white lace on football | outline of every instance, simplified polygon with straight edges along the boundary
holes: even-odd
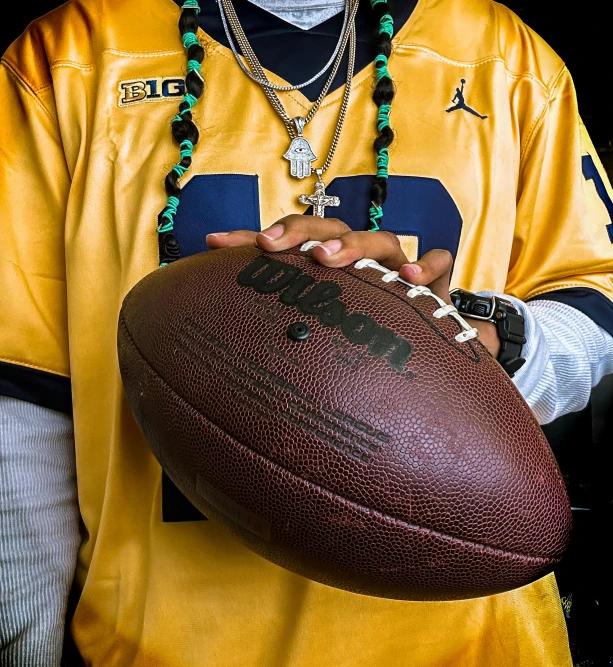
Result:
[[[369,268],[377,270],[384,274],[381,278],[383,282],[399,282],[409,287],[407,294],[408,298],[414,298],[420,296],[428,296],[434,299],[440,307],[433,313],[433,317],[439,319],[445,316],[450,316],[459,324],[462,330],[459,334],[455,336],[455,340],[460,343],[468,341],[477,337],[479,333],[477,329],[468,324],[462,317],[454,306],[447,303],[435,294],[426,286],[416,286],[400,278],[398,271],[391,271],[372,259],[365,258],[358,261],[354,265],[356,269],[360,269]],[[318,241],[308,241],[301,246],[300,250],[305,253],[322,243]]]

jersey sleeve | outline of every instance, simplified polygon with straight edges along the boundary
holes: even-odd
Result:
[[[62,146],[50,81],[34,83],[21,76],[10,61],[3,59],[0,65],[0,227],[1,231],[0,276],[0,394],[65,412],[71,410],[66,303],[66,284],[64,250],[64,230],[70,179]]]
[[[553,86],[547,103],[529,138],[519,175],[517,214],[512,254],[505,291],[523,300],[548,299],[563,302],[580,310],[613,335],[613,190],[579,115],[574,85],[565,67]]]

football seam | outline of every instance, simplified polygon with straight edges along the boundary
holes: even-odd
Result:
[[[473,347],[470,341],[466,341],[474,354],[467,354],[464,348],[460,347],[461,344],[449,339],[436,327],[430,321],[427,315],[414,305],[410,303],[403,297],[378,285],[356,275],[350,272],[347,268],[343,268],[344,272],[359,281],[369,285],[385,293],[390,295],[399,300],[405,305],[414,310],[432,331],[449,345],[475,363],[481,363],[481,356]]]
[[[460,344],[447,338],[428,318],[418,307],[406,300],[408,297],[404,297],[384,288],[376,283],[356,275],[349,270],[353,267],[338,267],[346,275],[396,298],[415,312],[433,332],[446,343],[474,362],[480,364],[481,356],[473,346],[469,340],[467,342],[474,355],[467,354],[464,348],[460,347]],[[283,253],[268,253],[264,252],[263,254],[274,259],[274,256]],[[297,256],[301,257],[303,254],[299,255],[289,254],[293,258]]]
[[[487,350],[481,341],[466,341],[472,350],[474,356],[469,355],[455,342],[449,339],[435,326],[430,321],[427,316],[416,306],[408,301],[407,298],[387,290],[383,287],[362,277],[358,276],[351,272],[350,267],[339,267],[344,273],[360,281],[384,292],[394,297],[413,310],[436,335],[449,345],[475,363],[480,363],[482,358],[475,347],[476,343]],[[516,404],[523,408],[525,401],[510,378],[504,373],[504,377],[514,388],[513,396]],[[541,426],[530,408],[529,415],[533,423],[541,429]],[[275,257],[273,253],[261,253],[271,257]],[[300,255],[294,254],[290,254],[291,257],[302,256],[302,252]]]
[[[446,534],[436,530],[410,523],[403,519],[386,514],[378,510],[367,507],[348,499],[325,487],[303,478],[249,447],[224,431],[221,427],[208,417],[200,413],[198,409],[175,389],[167,381],[151,364],[144,356],[137,345],[126,323],[122,312],[120,312],[119,323],[124,329],[127,334],[134,349],[151,372],[186,405],[202,419],[210,424],[235,443],[255,456],[267,462],[279,471],[283,472],[313,488],[349,504],[363,513],[373,513],[385,521],[399,523],[411,531],[424,533],[449,542],[455,542],[463,546],[484,550],[492,554],[515,560],[520,559],[529,561],[537,565],[556,565],[562,557],[549,557],[533,556],[503,549]]]

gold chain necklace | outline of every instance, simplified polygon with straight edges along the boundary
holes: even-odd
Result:
[[[340,45],[332,70],[319,96],[306,116],[291,118],[286,111],[255,54],[240,23],[231,0],[218,0],[222,21],[230,44],[235,57],[241,66],[240,56],[233,45],[228,25],[229,24],[252,72],[251,78],[258,83],[275,111],[282,119],[292,142],[283,157],[290,162],[290,174],[297,178],[305,178],[314,173],[317,177],[314,195],[301,195],[299,199],[300,203],[313,206],[313,216],[324,217],[326,206],[339,206],[340,198],[326,195],[322,175],[329,167],[337,147],[347,110],[355,64],[356,39],[355,18],[360,0],[347,0],[349,12],[346,28],[341,36]],[[328,154],[321,168],[315,168],[310,165],[317,158],[303,132],[305,126],[315,115],[327,93],[338,70],[347,44],[349,44],[349,53],[347,75],[344,94],[334,134]]]

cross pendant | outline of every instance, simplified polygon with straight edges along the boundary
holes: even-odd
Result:
[[[315,192],[312,196],[302,194],[299,198],[299,203],[313,206],[313,216],[323,218],[325,217],[325,208],[329,206],[336,207],[340,205],[340,199],[335,196],[326,195],[325,190],[325,186],[318,172],[318,180],[315,184]]]

